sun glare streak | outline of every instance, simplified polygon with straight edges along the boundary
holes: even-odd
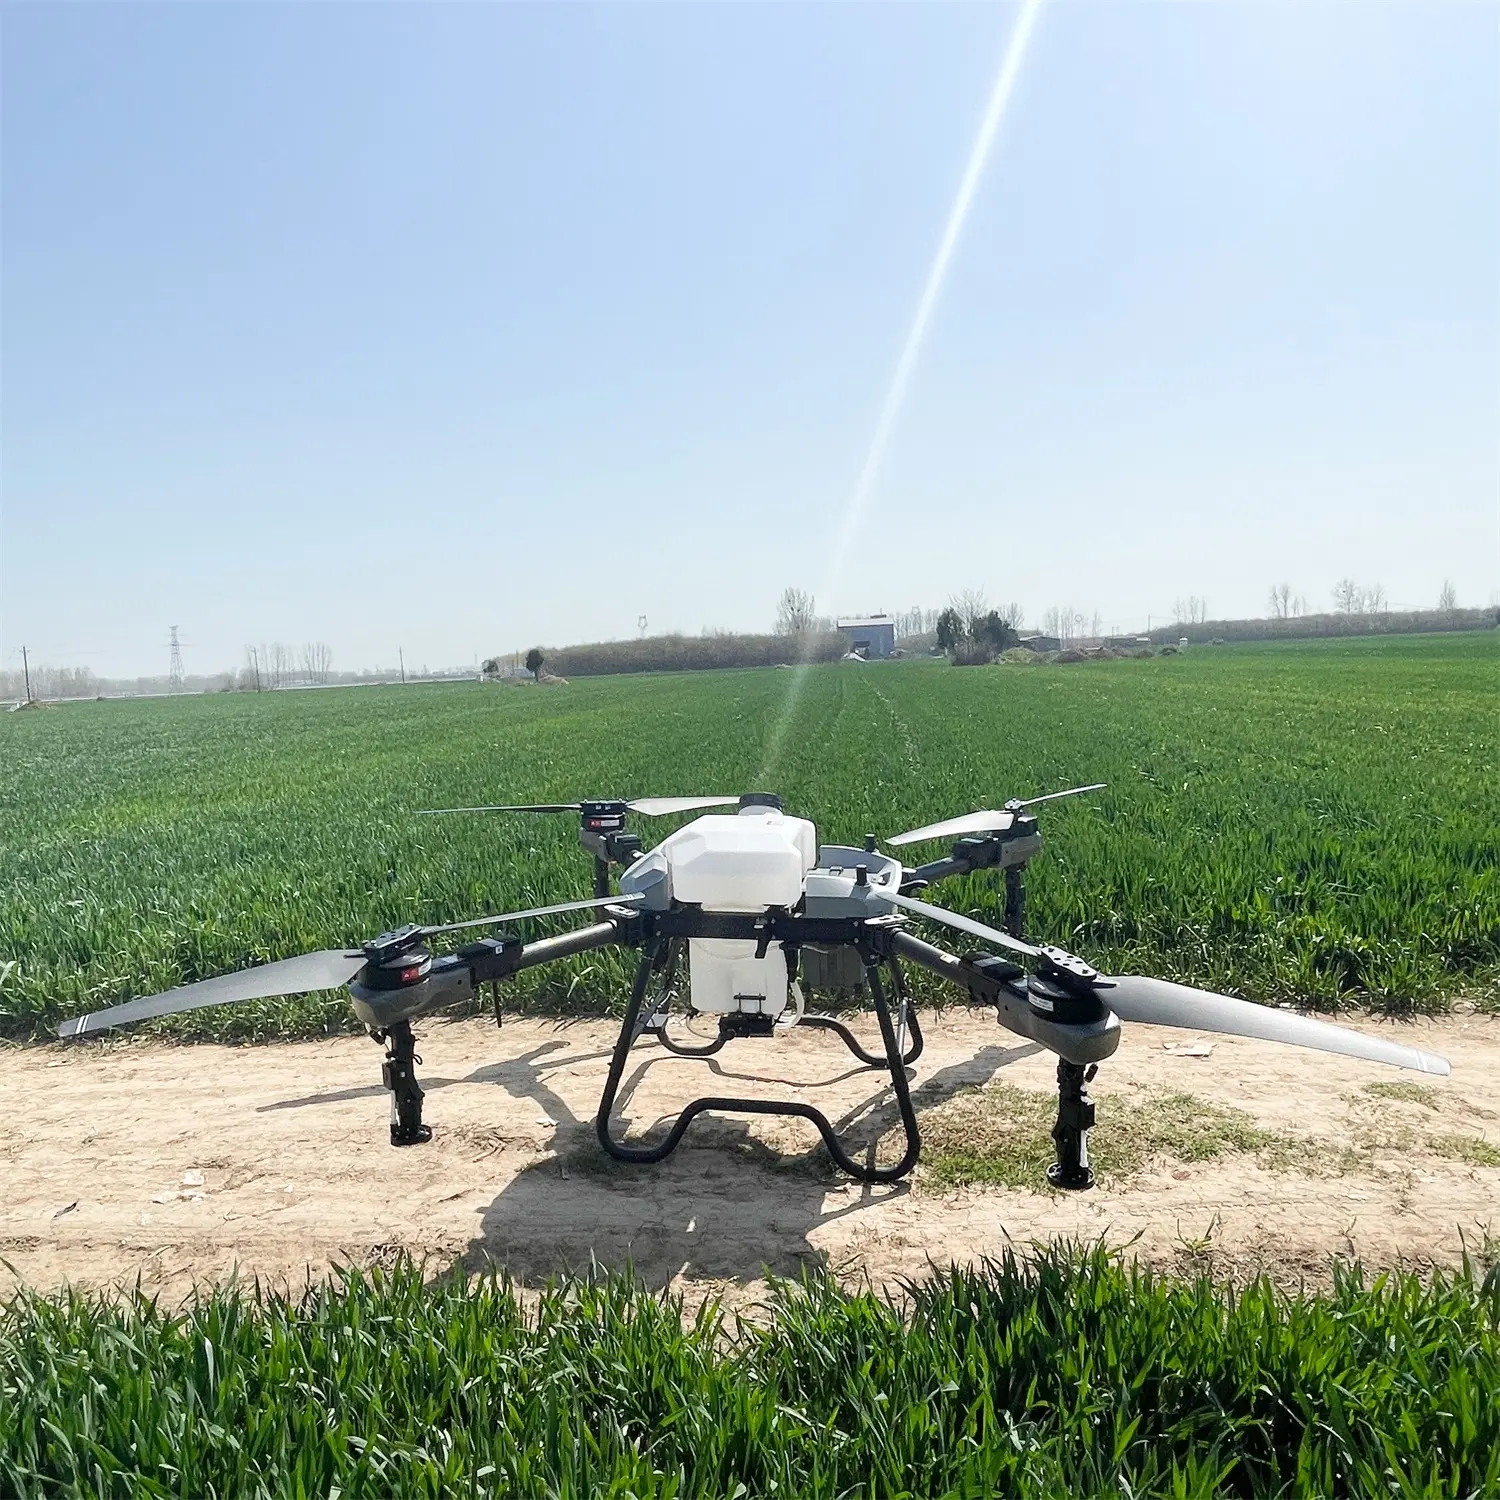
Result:
[[[894,423],[900,409],[952,259],[1008,103],[1043,0],[1024,0],[1009,40],[942,235],[884,401],[866,457],[843,513],[825,573],[814,597],[830,600],[841,584],[850,553],[866,515]],[[809,668],[806,658],[796,662],[781,714],[767,739],[761,783],[774,771]]]

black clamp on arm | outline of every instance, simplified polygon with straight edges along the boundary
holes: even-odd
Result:
[[[1084,961],[1061,949],[1051,945],[1041,948],[1036,971],[1027,981],[1027,997],[1032,1009],[1055,1021],[1065,1024],[1087,1024],[1101,1020],[1107,1011],[1096,992],[1112,984]]]

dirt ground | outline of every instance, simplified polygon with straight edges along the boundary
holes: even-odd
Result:
[[[1162,1266],[1209,1265],[1231,1275],[1266,1269],[1287,1282],[1324,1280],[1330,1255],[1358,1255],[1367,1265],[1448,1263],[1500,1232],[1500,1166],[1485,1165],[1500,1144],[1500,1019],[1473,1014],[1400,1026],[1360,1024],[1450,1057],[1454,1076],[1436,1080],[1339,1057],[1219,1037],[1204,1057],[1185,1033],[1134,1026],[1093,1085],[1102,1133],[1110,1129],[1112,1103],[1184,1093],[1246,1111],[1260,1125],[1316,1144],[1291,1166],[1246,1153],[1196,1161],[1156,1155],[1134,1177],[1077,1194],[988,1187],[940,1193],[916,1179],[890,1189],[852,1185],[828,1171],[808,1124],[760,1117],[701,1118],[674,1157],[654,1168],[619,1167],[598,1153],[592,1124],[614,1034],[608,1022],[430,1021],[419,1028],[430,1145],[391,1149],[378,1048],[364,1037],[259,1047],[169,1046],[138,1038],[0,1053],[0,1286],[131,1283],[171,1295],[237,1271],[297,1287],[335,1263],[378,1264],[405,1249],[439,1266],[496,1264],[531,1284],[562,1268],[631,1264],[648,1283],[739,1301],[756,1296],[766,1272],[791,1273],[808,1260],[829,1262],[843,1278],[885,1285],[940,1261],[980,1259],[1012,1241],[1103,1236]],[[677,1060],[650,1041],[636,1043],[620,1111],[637,1135],[701,1093],[806,1099],[868,1138],[894,1123],[889,1093],[828,1034],[801,1030],[780,1038],[734,1042],[710,1062]],[[912,1072],[919,1109],[937,1110],[958,1091],[998,1081],[1050,1094],[1055,1060],[997,1027],[987,1013],[958,1010],[929,1018],[926,1051]],[[1370,1092],[1369,1084],[1420,1083],[1408,1099]]]

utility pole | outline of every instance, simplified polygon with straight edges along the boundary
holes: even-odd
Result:
[[[184,684],[184,673],[177,626],[173,624],[170,628],[170,646],[171,650],[168,686],[169,693],[182,693]]]
[[[398,646],[398,658],[400,665],[401,684],[405,685],[406,681],[404,666],[404,651]]]
[[[26,702],[31,703],[32,697],[29,676],[29,660],[27,654],[27,648],[23,645],[22,649],[23,659],[23,671],[25,679],[26,695]]]

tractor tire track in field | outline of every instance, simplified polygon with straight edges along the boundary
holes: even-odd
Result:
[[[902,770],[915,778],[921,774],[922,762],[920,748],[905,717],[899,711],[889,695],[883,691],[875,679],[867,677],[864,683],[880,702],[894,730],[894,741],[904,761]]]

